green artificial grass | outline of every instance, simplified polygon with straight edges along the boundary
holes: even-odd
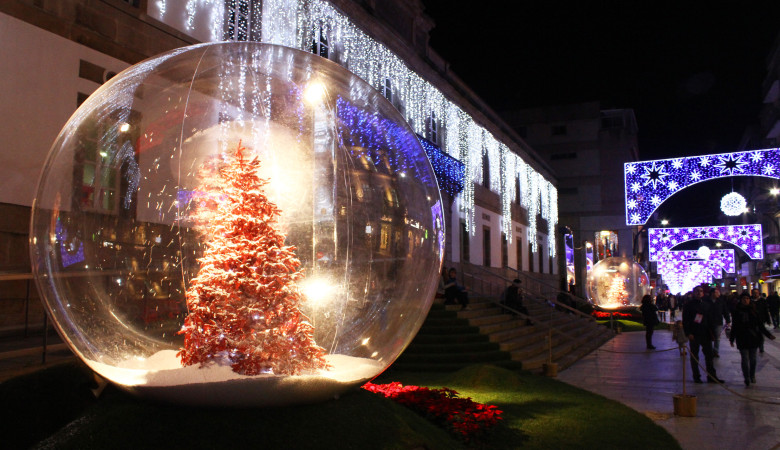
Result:
[[[461,397],[469,397],[478,402],[497,405],[503,412],[504,421],[474,446],[489,449],[512,449],[520,447],[530,449],[625,449],[680,449],[679,445],[671,435],[644,415],[617,402],[552,379],[524,372],[512,372],[498,366],[471,366],[451,374],[421,373],[385,373],[376,383],[393,380],[404,383],[438,387],[446,386],[457,391]]]
[[[449,387],[478,402],[494,404],[504,411],[504,420],[478,441],[467,445],[413,412],[379,395],[357,389],[335,400],[317,404],[291,407],[240,409],[196,408],[147,402],[110,386],[97,401],[89,390],[90,375],[86,369],[75,363],[60,366],[0,383],[0,402],[3,406],[0,418],[0,435],[3,449],[39,447],[65,449],[183,448],[192,449],[237,448],[332,449],[447,449],[470,448],[496,449],[523,448],[680,448],[671,436],[645,416],[618,403],[548,378],[486,365],[472,366],[451,374],[385,372],[375,383],[399,382],[434,387]]]

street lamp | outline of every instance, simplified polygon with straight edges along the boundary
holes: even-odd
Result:
[[[666,219],[662,219],[664,220],[661,220],[661,225],[663,226],[667,226],[669,223],[670,222]]]

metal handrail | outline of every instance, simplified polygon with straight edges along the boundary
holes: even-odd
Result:
[[[570,340],[574,341],[576,338],[564,332],[559,330],[548,323],[539,322],[537,318],[532,317],[514,309],[498,302],[491,300],[492,303],[500,307],[509,311],[514,314],[516,314],[525,319],[533,321],[535,326],[539,326],[539,325],[547,331],[551,331],[561,335]]]
[[[572,312],[576,315],[580,316],[589,320],[596,321],[596,319],[592,316],[569,306],[561,303],[556,299],[543,296],[541,297],[546,301],[555,304],[556,306]],[[487,270],[479,266],[473,266],[473,268],[488,273],[492,277],[501,279],[507,281],[506,285],[501,287],[499,292],[503,292],[504,286],[511,284],[511,280],[499,274]],[[559,293],[565,292],[538,280],[534,281],[552,288],[552,293],[558,294]],[[589,302],[567,293],[573,300],[582,303],[590,304]],[[468,273],[464,273],[464,276],[471,276],[472,278],[481,280],[484,285],[485,280]],[[521,286],[520,290],[525,294],[534,294]],[[494,285],[496,284],[492,283],[490,284]]]

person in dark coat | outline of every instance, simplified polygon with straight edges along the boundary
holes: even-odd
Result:
[[[713,289],[711,292],[708,300],[711,304],[711,319],[713,323],[714,331],[713,352],[713,356],[717,358],[719,357],[719,349],[720,337],[725,320],[727,327],[731,321],[731,314],[724,298],[722,297],[719,289]]]
[[[771,319],[774,329],[778,329],[780,325],[780,295],[778,295],[777,291],[773,291],[767,298],[767,303]]]
[[[523,296],[520,287],[521,283],[521,279],[514,279],[511,285],[506,288],[502,296],[502,303],[514,311],[509,311],[514,315],[516,315],[514,310],[527,316],[529,315],[527,308],[523,305]],[[530,319],[526,318],[526,323],[531,324]]]
[[[702,383],[698,361],[700,348],[704,355],[707,373],[707,382],[715,382],[724,383],[721,379],[717,378],[713,360],[714,323],[711,319],[711,313],[710,309],[711,303],[703,300],[703,291],[702,287],[695,287],[692,298],[686,302],[683,308],[683,324],[684,332],[689,340],[692,374],[695,383]]]
[[[644,295],[641,301],[640,311],[641,311],[643,319],[643,323],[646,329],[646,348],[649,349],[657,349],[652,343],[652,337],[655,326],[660,322],[658,318],[658,308],[650,295]]]
[[[445,300],[444,305],[453,304],[457,301],[461,306],[462,311],[467,308],[469,303],[468,294],[465,288],[457,283],[457,272],[455,268],[449,269],[447,277],[443,284]]]
[[[758,289],[751,289],[751,301],[754,305],[759,319],[762,323],[771,323],[768,306],[768,303],[766,299],[760,296]],[[760,353],[764,354],[764,341],[762,337],[758,347]]]
[[[747,293],[743,293],[740,297],[740,301],[737,306],[732,318],[732,328],[729,340],[733,348],[735,340],[741,355],[741,366],[746,388],[752,383],[756,383],[755,373],[756,369],[756,351],[764,336],[770,339],[776,339],[773,335],[767,331],[757,312],[756,307]]]

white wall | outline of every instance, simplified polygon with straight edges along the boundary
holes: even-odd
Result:
[[[4,137],[0,143],[0,202],[31,207],[40,172],[49,150],[61,128],[76,109],[78,92],[89,94],[100,86],[96,83],[79,78],[79,61],[82,59],[116,72],[123,70],[128,64],[6,15],[0,14],[0,104],[0,136]]]
[[[470,263],[477,265],[483,265],[483,226],[490,226],[491,238],[491,267],[499,267],[501,262],[501,216],[475,205],[475,219],[476,227],[475,234],[470,237]],[[512,242],[508,244],[508,266],[525,271],[529,271],[527,227],[513,220],[511,232],[513,236]],[[462,216],[456,200],[450,212],[453,226],[448,230],[448,244],[453,262],[461,262],[460,245],[460,222]],[[539,233],[537,237],[538,246],[537,253],[533,253],[534,272],[539,272],[539,251],[542,255],[544,274],[549,273],[549,263],[550,259],[548,239],[546,235]],[[517,265],[517,245],[522,245],[522,260]],[[553,273],[558,274],[557,256],[553,260]],[[487,214],[490,219],[484,219],[483,214]]]

